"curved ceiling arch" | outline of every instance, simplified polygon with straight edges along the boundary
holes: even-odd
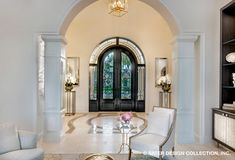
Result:
[[[65,35],[66,32],[69,26],[75,17],[77,15],[84,9],[91,4],[97,1],[95,0],[76,0],[67,11],[62,19],[60,24],[58,28],[60,34]],[[166,21],[173,35],[178,35],[180,31],[180,28],[178,23],[177,22],[176,18],[161,1],[155,0],[139,0],[150,6],[160,14]]]

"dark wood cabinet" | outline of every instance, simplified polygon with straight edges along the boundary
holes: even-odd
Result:
[[[235,0],[234,0],[221,9],[221,41],[220,45],[221,49],[220,54],[220,104],[219,108],[213,108],[213,134],[212,136],[214,140],[232,150],[235,151],[235,111],[227,110],[223,109],[224,104],[232,104],[235,100],[235,88],[233,84],[233,80],[232,73],[235,73],[235,63],[230,63],[226,61],[226,56],[230,53],[235,51]]]
[[[220,55],[221,63],[220,67],[221,69],[220,88],[221,92],[220,93],[220,108],[222,109],[223,104],[227,103],[228,104],[232,104],[235,99],[235,88],[232,81],[233,81],[232,74],[233,73],[235,73],[235,63],[230,63],[226,61],[226,57],[229,53],[234,52],[235,52],[235,0],[233,0],[233,1],[221,9],[221,57]]]

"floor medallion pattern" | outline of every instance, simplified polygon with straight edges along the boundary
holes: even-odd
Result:
[[[90,126],[91,127],[89,131],[87,132],[90,134],[118,134],[120,133],[119,126],[118,126],[120,123],[120,113],[98,113],[97,115],[87,120],[87,122]],[[135,134],[147,127],[147,120],[139,116],[135,113],[133,113],[133,117],[131,121],[131,125],[134,127],[132,127],[130,132],[131,134]]]
[[[75,117],[68,121],[68,125],[67,123],[69,129],[64,133],[68,134],[70,134],[76,129],[76,125],[75,127],[74,122],[80,118],[87,116],[87,114],[79,114],[75,116]]]

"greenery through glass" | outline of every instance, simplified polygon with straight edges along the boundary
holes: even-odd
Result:
[[[124,53],[122,53],[121,56],[121,99],[131,99],[131,90],[132,84],[131,86],[132,77],[131,73],[132,67],[131,61],[129,57]]]
[[[97,66],[90,66],[90,73],[89,71],[90,75],[90,79],[89,83],[90,89],[89,87],[90,91],[90,99],[93,100],[97,100]]]
[[[113,99],[113,83],[114,67],[114,54],[115,53],[111,52],[105,57],[103,64],[103,98],[106,99]]]

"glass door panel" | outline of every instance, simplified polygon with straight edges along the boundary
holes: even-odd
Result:
[[[145,96],[145,92],[144,88],[145,84],[145,77],[144,79],[145,75],[145,67],[143,66],[138,66],[138,86],[137,99],[140,100],[144,100]]]
[[[132,97],[132,64],[130,59],[125,53],[121,53],[121,99],[131,99]]]
[[[105,57],[103,64],[103,99],[113,99],[113,89],[114,79],[113,81],[114,75],[114,54],[115,53],[111,52]]]
[[[89,80],[89,84],[90,88],[89,86],[90,94],[90,100],[97,100],[97,66],[90,66],[89,69],[89,78],[90,76]]]

